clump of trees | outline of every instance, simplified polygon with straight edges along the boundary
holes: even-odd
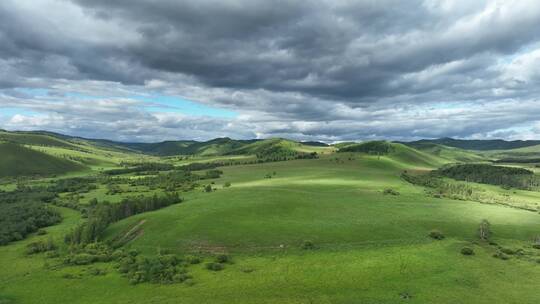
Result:
[[[230,263],[231,261],[231,257],[225,254],[220,254],[215,257],[215,261],[214,262],[210,262],[205,265],[206,269],[213,271],[220,271],[224,269],[226,263]]]
[[[0,203],[0,245],[5,245],[10,242],[24,239],[27,235],[36,231],[40,228],[50,226],[59,223],[62,219],[59,213],[55,210],[39,202],[19,202],[17,203]]]
[[[155,195],[150,197],[132,197],[123,199],[120,203],[113,204],[106,202],[95,204],[88,210],[88,220],[75,228],[65,237],[65,242],[71,244],[88,244],[99,240],[102,234],[108,225],[112,223],[131,216],[137,214],[162,208],[182,202],[182,200],[177,193],[169,193],[162,196]]]
[[[354,144],[343,147],[338,150],[338,152],[358,152],[376,155],[385,155],[395,151],[395,147],[391,143],[384,141],[371,141],[367,142],[358,144]]]
[[[57,249],[57,247],[54,243],[52,239],[52,238],[49,237],[46,241],[41,240],[30,243],[26,246],[26,254],[30,254],[28,255],[39,253],[53,251]]]
[[[47,187],[48,192],[59,193],[71,192],[76,193],[86,193],[97,188],[96,183],[97,179],[90,177],[84,178],[76,177],[78,178],[61,179],[57,180],[51,185]]]
[[[152,189],[162,189],[166,191],[176,191],[180,190],[185,191],[192,190],[196,186],[195,182],[200,179],[200,177],[188,171],[177,170],[172,172],[162,173],[155,176],[136,179],[131,180],[129,183],[132,186],[146,186]]]
[[[475,201],[488,204],[500,204],[535,212],[539,211],[538,207],[532,206],[525,202],[517,200],[505,193],[488,192],[476,185],[461,181],[457,181],[446,178],[433,171],[428,173],[417,173],[405,171],[401,174],[401,178],[410,183],[421,186],[426,187],[426,193],[431,196],[438,198],[446,197],[451,199],[462,200]]]
[[[188,272],[186,263],[185,263],[175,255],[167,254],[169,255],[160,255],[156,257],[136,257],[128,255],[122,258],[118,269],[124,276],[128,278],[131,284],[138,284],[147,282],[163,284],[180,283],[192,279],[192,276]]]
[[[215,179],[220,177],[223,173],[223,171],[215,169],[213,169],[205,172],[204,177],[203,175],[202,179]]]
[[[160,171],[169,171],[175,169],[174,165],[169,164],[159,163],[141,163],[132,167],[128,167],[117,169],[113,169],[102,172],[107,175],[117,175],[135,173],[140,173],[145,172],[156,173]]]
[[[57,197],[57,193],[56,193],[45,187],[37,187],[39,186],[32,187],[22,184],[18,184],[16,189],[12,191],[4,192],[0,192],[0,203],[5,204],[12,204],[24,202],[37,202],[48,203],[53,201]]]
[[[500,166],[496,166],[485,164],[460,164],[438,169],[435,173],[442,176],[464,181],[502,186],[508,188],[515,188],[527,190],[537,189],[540,185],[540,179],[534,175],[532,171],[522,168]]]

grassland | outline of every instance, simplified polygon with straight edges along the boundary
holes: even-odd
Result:
[[[50,156],[50,155],[29,149],[17,144],[4,142],[5,143],[0,142],[0,172],[0,177],[17,176],[33,176],[38,175],[45,176],[50,175],[84,170],[85,166],[71,161]]]
[[[25,256],[25,246],[30,242],[52,236],[66,253],[68,246],[60,242],[65,234],[83,220],[78,212],[59,207],[65,219],[61,224],[47,228],[47,236],[35,236],[0,248],[0,303],[310,303],[540,303],[538,288],[540,280],[540,250],[531,248],[532,240],[540,234],[540,213],[504,206],[444,198],[436,199],[427,195],[424,188],[408,183],[400,177],[403,170],[422,171],[465,160],[484,161],[482,157],[470,152],[452,148],[435,151],[431,149],[419,150],[400,144],[392,144],[392,152],[384,155],[372,155],[368,153],[333,153],[336,147],[314,147],[275,140],[268,144],[307,152],[318,152],[319,158],[248,164],[220,167],[224,174],[217,179],[199,181],[197,189],[182,194],[184,203],[130,217],[113,224],[106,230],[105,239],[111,239],[137,226],[141,233],[124,247],[151,256],[163,249],[178,255],[199,255],[206,263],[219,253],[229,253],[233,262],[217,273],[204,268],[204,263],[190,267],[194,285],[180,284],[163,285],[146,283],[133,286],[115,270],[114,263],[100,263],[84,266],[63,265],[60,258],[46,258],[45,254]],[[252,160],[263,144],[256,142],[245,155],[170,157],[157,160],[178,165],[194,162],[222,161],[231,158],[238,161]],[[130,195],[155,193],[144,187],[126,188],[128,193],[108,194],[104,184],[83,195],[80,204],[87,204],[90,199],[117,201]],[[475,184],[488,194],[508,195],[534,204],[540,197],[539,192],[500,188],[492,185]],[[492,224],[491,244],[478,240],[477,229],[483,218]],[[500,247],[524,251],[504,260],[491,257]],[[439,241],[427,236],[433,228],[442,231],[447,238]],[[117,151],[111,166],[135,155]],[[465,245],[473,248],[476,255],[466,256],[459,252]],[[107,274],[96,276],[90,274],[92,268],[101,268]],[[315,244],[312,250],[303,249],[306,240]],[[209,184],[215,191],[202,191]],[[132,174],[121,178],[140,178]],[[97,167],[89,175],[98,175]]]

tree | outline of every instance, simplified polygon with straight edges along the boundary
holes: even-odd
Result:
[[[489,240],[491,233],[490,227],[490,223],[486,220],[485,219],[481,221],[478,231],[480,239],[485,241]]]

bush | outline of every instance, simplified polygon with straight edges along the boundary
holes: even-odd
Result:
[[[251,267],[243,267],[241,270],[242,272],[247,273],[251,273],[255,271],[255,269]]]
[[[231,183],[229,182],[225,182],[223,186],[224,188],[231,187]]]
[[[197,264],[201,263],[201,261],[200,257],[195,256],[191,255],[189,255],[184,258],[187,263],[192,264]]]
[[[97,276],[101,276],[106,274],[106,271],[102,269],[96,268],[91,268],[87,270],[90,275]]]
[[[508,248],[501,248],[500,251],[505,254],[512,255],[513,255],[517,252],[515,250]]]
[[[52,251],[47,252],[45,256],[47,257],[45,258],[57,258],[61,255],[57,252],[59,251],[54,250]]]
[[[433,230],[431,230],[429,234],[430,237],[437,240],[441,240],[445,238],[444,234],[440,231],[435,229]]]
[[[397,196],[401,194],[399,192],[395,190],[390,188],[387,188],[383,190],[383,194],[386,195],[392,195]]]
[[[173,277],[174,282],[178,282],[179,283],[184,282],[189,279],[192,279],[192,276],[188,274],[184,273],[177,273],[179,274],[175,274]]]
[[[207,263],[206,265],[206,269],[213,271],[220,271],[224,269],[224,268],[223,264],[219,263]]]
[[[38,235],[46,235],[47,233],[47,231],[43,229],[39,229],[36,233]]]
[[[473,255],[475,254],[473,249],[469,247],[463,247],[461,250],[461,254],[466,255]]]
[[[70,255],[65,258],[64,262],[65,264],[76,265],[88,265],[93,263],[97,261],[98,260],[97,256],[85,253],[80,253],[78,254]]]
[[[226,263],[230,261],[230,259],[228,255],[222,254],[217,256],[216,257],[216,262],[219,263]]]
[[[492,257],[497,258],[503,260],[507,260],[509,259],[508,255],[507,255],[504,253],[500,251],[498,251],[492,255],[494,256]]]
[[[38,241],[30,243],[26,246],[26,254],[30,254],[28,255],[39,253],[51,251],[56,250],[56,246],[53,242],[51,238],[49,238],[46,242],[42,241]]]
[[[311,241],[304,241],[302,245],[301,246],[302,249],[305,250],[312,250],[316,249],[316,248],[315,244]]]

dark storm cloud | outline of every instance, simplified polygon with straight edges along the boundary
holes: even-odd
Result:
[[[435,89],[430,87],[418,88],[417,84],[400,80],[403,74],[418,72],[433,66],[466,59],[482,54],[510,54],[539,38],[540,15],[537,7],[517,5],[514,11],[507,11],[508,6],[495,6],[483,15],[479,14],[489,3],[482,5],[463,2],[459,5],[465,8],[451,10],[445,14],[425,1],[344,1],[199,1],[88,1],[80,0],[75,2],[86,7],[89,13],[132,28],[143,36],[137,43],[127,46],[129,55],[144,66],[156,70],[192,75],[207,85],[235,88],[263,88],[274,91],[299,91],[306,94],[357,101],[367,100],[371,97],[388,96],[407,93],[410,89],[429,90]]]
[[[9,0],[0,2],[0,90],[1,106],[22,106],[46,115],[38,119],[20,116],[8,123],[14,127],[27,123],[47,127],[47,117],[61,117],[65,124],[92,125],[90,129],[105,135],[117,128],[126,128],[123,138],[147,139],[159,133],[174,134],[170,126],[192,129],[201,138],[212,137],[212,129],[221,134],[240,137],[281,135],[299,138],[332,140],[383,137],[399,138],[504,134],[512,138],[520,135],[508,129],[528,123],[532,131],[537,121],[535,107],[540,89],[540,4],[536,1],[482,1],[450,0],[323,1],[201,0],[197,1],[101,0]],[[108,102],[123,105],[126,116],[98,101],[95,109],[83,115],[69,100],[69,92],[128,98],[134,91],[156,91],[236,111],[240,116],[233,119],[199,119],[152,113],[141,109],[139,104],[111,98]],[[26,96],[15,87],[48,88],[48,100]],[[140,125],[145,119],[155,124],[134,133],[127,130],[130,125]],[[118,117],[118,125],[100,128],[100,122],[109,122],[103,117]],[[47,103],[56,97],[57,104]]]

